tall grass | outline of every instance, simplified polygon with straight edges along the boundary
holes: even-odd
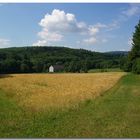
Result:
[[[44,110],[52,108],[67,108],[73,106],[77,106],[79,102],[86,100],[86,99],[90,99],[94,98],[110,88],[117,82],[124,73],[97,73],[95,74],[18,74],[20,75],[16,74],[11,75],[11,77],[3,78],[0,79],[0,88],[10,97],[17,101],[19,105],[32,111],[37,111]]]

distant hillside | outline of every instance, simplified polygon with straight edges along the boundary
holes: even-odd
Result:
[[[113,54],[118,55],[116,54],[121,55],[128,55],[129,52],[127,51],[113,51],[109,52],[105,52],[108,54],[112,54],[115,55]]]
[[[17,47],[0,49],[0,73],[11,73],[32,72],[47,72],[49,66],[52,65],[57,64],[64,65],[65,69],[64,68],[65,71],[76,72],[85,71],[85,73],[88,69],[101,68],[106,68],[119,67],[120,61],[120,60],[123,56],[127,54],[128,53],[118,53],[112,52],[114,53],[109,52],[105,53],[94,52],[82,49],[75,49],[63,47],[62,47],[43,46],[45,47]]]

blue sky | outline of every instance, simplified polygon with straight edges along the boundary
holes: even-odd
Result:
[[[0,4],[0,48],[9,47],[17,47],[37,45],[37,46],[52,45],[69,47],[76,48],[81,48],[90,50],[103,52],[110,51],[130,50],[131,46],[132,33],[134,32],[135,26],[140,18],[140,4],[116,3],[117,4],[101,3],[97,4],[93,3],[87,4],[89,3],[73,3],[75,4],[69,3],[66,4],[62,3],[56,3],[52,4],[46,3],[41,4],[37,3],[30,3],[26,4],[24,3],[20,4]]]

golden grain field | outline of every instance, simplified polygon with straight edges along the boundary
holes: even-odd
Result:
[[[2,89],[9,96],[13,99],[17,101],[19,105],[35,111],[44,110],[48,108],[60,108],[79,105],[78,104],[78,103],[87,99],[95,98],[105,91],[112,87],[120,78],[120,77],[124,75],[124,73],[118,72],[111,72],[107,73],[98,73],[76,74],[13,74],[6,78],[0,78],[0,89]]]

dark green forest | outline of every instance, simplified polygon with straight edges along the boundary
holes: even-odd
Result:
[[[127,52],[112,52],[102,53],[90,51],[82,49],[74,49],[63,47],[46,46],[42,47],[36,47],[29,46],[25,47],[20,47],[6,48],[0,49],[0,73],[33,73],[48,72],[48,67],[51,65],[56,65],[54,64],[63,65],[64,67],[64,72],[86,72],[90,69],[94,69],[115,68],[119,68],[121,63],[123,59],[127,54]]]

